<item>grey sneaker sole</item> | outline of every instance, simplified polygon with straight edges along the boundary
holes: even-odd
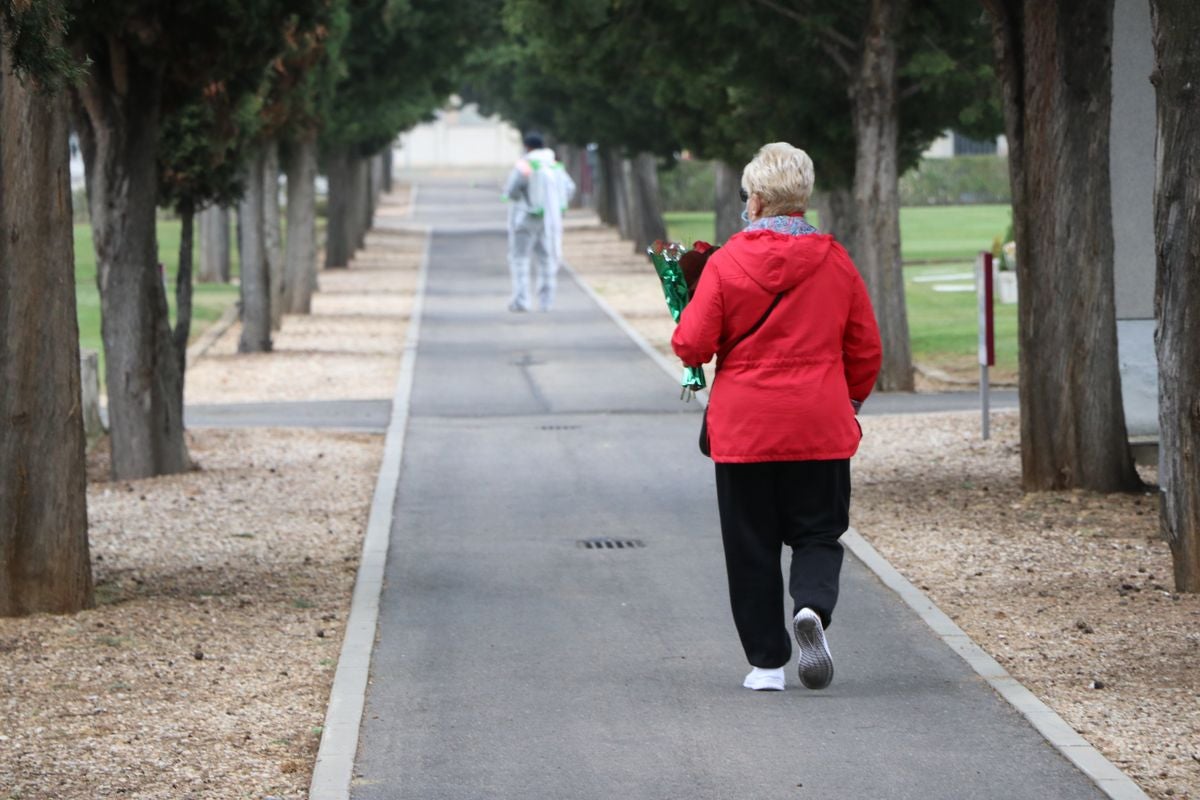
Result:
[[[827,645],[821,621],[814,612],[804,609],[794,617],[793,631],[799,648],[799,678],[806,688],[814,690],[824,689],[830,685],[834,672],[833,661]]]

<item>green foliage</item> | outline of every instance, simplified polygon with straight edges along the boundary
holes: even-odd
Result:
[[[585,0],[556,4],[550,13],[539,0],[507,0],[501,22],[492,32],[497,41],[492,47],[475,52],[470,62],[466,98],[478,101],[486,112],[497,111],[525,130],[536,128],[552,135],[555,140],[580,145],[593,142],[630,153],[650,152],[667,157],[680,147],[672,126],[655,103],[662,61],[648,28],[654,4]]]
[[[194,0],[164,4],[147,0],[68,0],[73,17],[68,34],[76,53],[92,60],[97,81],[111,85],[110,92],[122,94],[121,83],[137,81],[136,91],[161,107],[160,139],[158,148],[159,204],[180,208],[197,208],[208,202],[230,202],[240,194],[236,171],[247,142],[257,133],[269,72],[300,31],[310,30],[328,13],[332,0]]]
[[[322,150],[348,150],[360,155],[372,154],[387,145],[400,132],[428,118],[458,85],[459,69],[469,50],[479,44],[478,40],[494,11],[492,3],[478,0],[348,0],[349,24],[341,50],[341,69],[327,113],[321,138]]]
[[[245,149],[258,126],[258,111],[261,104],[256,94],[241,96],[239,108],[229,108],[230,97],[223,95],[219,98],[198,97],[164,117],[160,132],[159,155],[159,204],[183,211],[188,208],[195,210],[207,204],[230,205],[240,197],[243,191],[240,176]]]
[[[660,169],[658,173],[661,198],[663,208],[673,211],[711,211],[714,203],[715,185],[715,170],[712,162],[693,159],[689,160],[673,160]]]
[[[264,20],[254,20],[241,35],[246,46],[261,45],[268,49],[255,53],[247,50],[241,63],[231,58],[227,68],[202,85],[173,80],[167,83],[164,100],[169,110],[163,118],[159,156],[159,203],[181,210],[211,204],[230,205],[242,195],[241,170],[248,148],[263,138],[280,136],[290,129],[317,127],[330,97],[338,66],[334,59],[347,25],[345,0],[276,4],[276,29],[270,29],[271,38],[262,37]]]
[[[82,69],[62,43],[68,17],[61,0],[0,0],[0,46],[6,47],[11,54],[13,73],[22,80],[33,79],[43,90],[56,91],[81,76]]]
[[[700,158],[744,165],[764,142],[784,140],[806,149],[815,160],[819,185],[825,189],[849,186],[856,166],[851,94],[869,4],[859,0],[830,4],[711,0],[572,0],[547,6],[537,0],[507,0],[497,43],[473,56],[469,94],[488,110],[497,110],[523,128],[538,126],[573,144],[594,142],[665,155],[684,147]],[[978,8],[952,0],[929,0],[914,5],[898,35],[901,105],[900,159],[902,169],[915,164],[927,144],[951,126],[977,137],[999,132],[1002,122],[997,84],[992,73],[989,31]]]
[[[900,178],[900,196],[902,205],[954,205],[978,203],[1011,203],[1011,191],[1007,158],[1002,156],[981,155],[950,158],[924,159]]]
[[[210,92],[224,89],[232,98],[261,87],[267,66],[283,51],[290,20],[309,21],[327,5],[328,0],[191,0],[169,3],[146,0],[67,0],[73,16],[68,35],[78,50],[95,58],[99,69],[114,69],[110,57],[119,47],[122,60],[163,75],[166,111],[172,110],[172,85]]]
[[[657,36],[674,44],[660,53],[656,102],[673,125],[682,144],[699,157],[720,160],[739,166],[749,161],[760,146],[768,141],[788,141],[805,149],[813,157],[822,186],[847,185],[853,173],[854,143],[846,78],[820,49],[811,31],[757,3],[708,0],[698,3],[675,0],[671,9],[656,21]],[[811,22],[825,18],[827,11],[805,17]],[[718,42],[713,36],[713,31],[722,31]]]
[[[342,56],[342,47],[350,25],[348,0],[328,0],[317,16],[304,27],[295,17],[290,22],[284,38],[284,49],[271,67],[264,113],[265,126],[269,135],[279,132],[285,134],[318,130],[330,108],[338,82],[345,72]]]

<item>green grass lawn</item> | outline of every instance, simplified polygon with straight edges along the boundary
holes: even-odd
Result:
[[[674,241],[681,242],[690,247],[693,242],[697,240],[712,242],[714,238],[715,226],[713,212],[669,212],[664,215],[668,230],[668,238]]]
[[[902,257],[904,261],[970,261],[980,249],[990,250],[995,237],[1004,235],[1011,222],[1011,209],[1005,205],[975,205],[965,206],[904,207],[900,211]],[[711,242],[714,237],[713,212],[670,212],[665,215],[670,239],[689,244],[698,239]],[[819,226],[819,214],[814,211],[809,220]]]
[[[977,377],[977,314],[975,293],[936,291],[935,286],[963,282],[959,281],[917,281],[919,277],[972,273],[974,256],[981,250],[990,250],[994,238],[1004,234],[1011,221],[1010,207],[1003,205],[978,205],[974,206],[914,207],[901,209],[902,256],[906,262],[945,261],[949,263],[922,265],[910,264],[904,268],[906,301],[914,360],[960,377],[971,378]],[[996,303],[995,310],[996,365],[992,377],[998,381],[1015,382],[1017,373],[1017,331],[1016,306]],[[697,239],[712,241],[714,228],[712,212],[673,212],[666,215],[670,239],[689,243]],[[815,212],[812,221],[819,225]]]
[[[100,297],[96,281],[95,253],[93,248],[91,226],[86,223],[78,223],[74,226],[77,314],[79,323],[81,348],[97,351],[100,355],[102,383],[104,356],[101,335]],[[235,285],[212,284],[194,284],[193,297],[192,336],[197,336],[210,323],[220,317],[229,304],[237,299],[238,289]],[[178,264],[178,252],[181,226],[178,220],[158,220],[157,227],[159,258],[165,268],[167,298],[173,325],[175,320],[175,284],[174,277]],[[234,252],[233,269],[236,275],[237,260]],[[197,251],[194,265],[199,265]]]
[[[978,326],[975,292],[938,292],[938,286],[973,285],[971,281],[951,280],[935,281],[917,280],[941,275],[948,277],[973,273],[973,262],[905,267],[905,294],[913,356],[916,362],[936,367],[960,378],[977,378]],[[994,307],[994,320],[996,365],[992,372],[992,380],[1014,383],[1017,376],[1017,308],[1015,304],[1005,306],[997,301]]]
[[[930,260],[971,261],[980,250],[991,250],[995,238],[1005,234],[1011,222],[1011,208],[1006,205],[973,205],[969,206],[943,206],[907,207],[901,209],[902,258],[905,262]]]

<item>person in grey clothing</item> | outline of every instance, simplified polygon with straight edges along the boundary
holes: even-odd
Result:
[[[538,304],[541,311],[548,311],[553,303],[556,287],[556,277],[561,261],[562,213],[575,189],[574,184],[539,134],[529,133],[523,138],[527,153],[514,165],[504,188],[504,198],[510,202],[508,225],[508,259],[512,283],[512,294],[508,308],[514,312],[523,312],[531,309],[530,282],[531,265],[536,271]]]

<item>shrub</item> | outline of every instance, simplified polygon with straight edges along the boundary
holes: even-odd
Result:
[[[907,206],[934,205],[956,205],[986,203],[1011,203],[1011,195],[1007,157],[992,155],[978,155],[939,159],[924,159],[919,165],[902,176],[899,183],[901,204]]]
[[[658,175],[663,206],[664,211],[713,211],[715,192],[715,174],[712,162],[693,160],[677,160],[670,164],[660,167]]]

